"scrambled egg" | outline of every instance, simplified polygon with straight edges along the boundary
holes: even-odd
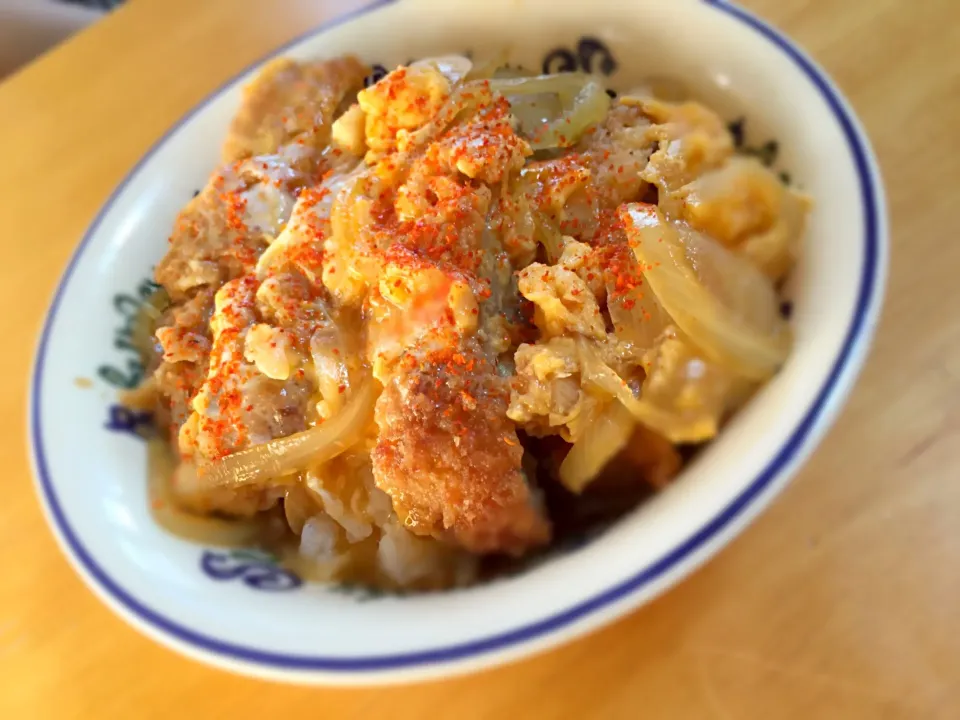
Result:
[[[368,148],[367,161],[372,162],[384,154],[394,151],[409,133],[425,124],[435,116],[450,94],[450,83],[438,70],[428,67],[399,69],[389,74],[379,82],[358,93],[357,103],[363,113],[366,144]]]

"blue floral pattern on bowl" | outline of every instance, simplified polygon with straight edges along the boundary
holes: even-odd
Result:
[[[205,575],[213,580],[222,582],[237,581],[252,589],[270,592],[283,592],[297,589],[303,585],[303,580],[295,573],[280,566],[275,555],[261,551],[248,549],[236,549],[225,551],[206,550],[201,554],[200,569]]]

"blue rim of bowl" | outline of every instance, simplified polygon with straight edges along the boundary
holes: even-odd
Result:
[[[678,566],[685,559],[701,549],[752,505],[797,455],[823,415],[860,342],[869,340],[871,311],[878,302],[882,274],[880,232],[882,225],[878,179],[872,170],[869,149],[838,92],[811,60],[785,37],[758,18],[724,0],[703,0],[706,4],[733,17],[763,36],[792,60],[821,93],[842,128],[856,166],[860,182],[865,229],[865,253],[855,311],[840,352],[820,392],[791,436],[753,483],[708,523],[663,558],[613,587],[569,609],[525,626],[489,637],[450,646],[400,654],[343,658],[281,654],[245,647],[209,637],[176,623],[141,603],[110,578],[85,549],[68,524],[51,483],[41,439],[40,398],[44,362],[50,330],[66,286],[86,245],[122,190],[168,138],[216,96],[266,59],[306,39],[400,0],[376,0],[371,4],[297,37],[242,71],[197,105],[155,143],[110,196],[83,237],[59,283],[44,324],[35,361],[30,402],[30,436],[36,473],[40,480],[41,494],[64,544],[105,593],[147,625],[197,649],[238,661],[285,670],[344,672],[399,670],[464,660],[539,639],[635,593]]]

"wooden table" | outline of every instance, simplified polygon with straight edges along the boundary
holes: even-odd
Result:
[[[287,38],[364,0],[260,2],[256,0],[136,0],[0,85],[0,229],[5,260],[0,271],[3,337],[0,428],[0,464],[5,474],[0,502],[0,543],[6,559],[0,582],[0,718],[159,718],[186,711],[189,716],[246,717],[525,717],[706,719],[960,718],[960,312],[958,195],[960,180],[960,8],[956,0],[752,0],[744,3],[796,37],[831,72],[861,115],[875,144],[888,185],[894,247],[886,310],[872,357],[842,417],[809,464],[766,514],[707,567],[654,603],[601,632],[533,660],[468,678],[408,687],[358,691],[287,687],[241,678],[191,662],[145,639],[110,613],[69,569],[40,516],[25,452],[25,389],[36,333],[58,275],[88,222],[126,171],[168,126],[224,79]]]

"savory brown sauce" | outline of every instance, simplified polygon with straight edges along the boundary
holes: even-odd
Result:
[[[147,438],[148,472],[148,498],[151,515],[159,526],[174,536],[196,543],[213,547],[256,549],[264,551],[274,556],[280,565],[290,570],[303,580],[317,582],[337,581],[394,590],[405,589],[429,590],[465,584],[475,577],[474,559],[451,551],[426,539],[415,539],[431,556],[431,560],[446,565],[446,571],[432,576],[429,582],[399,583],[384,573],[378,563],[378,547],[382,536],[376,531],[364,540],[353,543],[339,553],[335,562],[326,562],[304,555],[300,549],[300,537],[291,530],[282,502],[275,509],[249,518],[234,518],[195,514],[179,506],[171,485],[178,462],[169,444],[159,436]]]
[[[174,497],[171,482],[177,462],[168,443],[159,437],[151,437],[147,442],[148,464],[148,498],[152,516],[159,526],[174,535],[193,542],[221,547],[243,547],[262,546],[267,530],[264,520],[259,518],[249,520],[220,518],[210,515],[202,516],[191,513],[179,507]]]

